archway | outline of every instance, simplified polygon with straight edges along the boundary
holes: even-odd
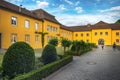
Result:
[[[104,44],[104,39],[99,39],[98,41],[98,45],[100,45]]]

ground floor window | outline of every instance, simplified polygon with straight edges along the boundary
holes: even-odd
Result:
[[[38,43],[39,41],[39,35],[35,35],[35,42]]]
[[[11,35],[11,43],[13,43],[17,42],[18,39],[17,34],[13,33]]]
[[[116,43],[119,43],[119,39],[116,39]]]
[[[25,41],[26,43],[30,43],[30,36],[31,35],[27,34],[25,36]]]

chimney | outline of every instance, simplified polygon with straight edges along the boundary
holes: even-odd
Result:
[[[87,24],[87,27],[90,27],[91,25],[92,24]]]
[[[22,5],[20,5],[19,8],[19,12],[23,11],[22,10]]]

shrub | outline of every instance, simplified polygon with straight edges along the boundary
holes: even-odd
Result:
[[[50,44],[46,45],[42,53],[42,57],[41,55],[43,63],[46,64],[50,63],[57,60],[57,56],[56,49],[53,45]]]
[[[49,43],[50,44],[54,45],[55,46],[59,45],[58,44],[58,39],[56,38],[54,38],[50,40]]]
[[[3,71],[3,75],[9,76],[11,78],[19,74],[21,74],[31,71],[33,69],[34,69],[35,62],[35,58],[34,49],[33,51],[32,47],[30,47],[27,43],[23,42],[17,42],[15,43],[9,47],[7,51],[4,56],[2,65]]]
[[[14,78],[13,80],[42,80],[42,78],[46,77],[60,68],[67,64],[73,60],[73,57],[71,56],[67,56],[69,55],[66,56],[62,59],[54,62],[46,65],[42,67],[32,71],[23,75],[20,75]]]

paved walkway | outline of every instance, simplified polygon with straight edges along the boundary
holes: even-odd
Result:
[[[45,80],[120,80],[120,51],[116,50],[117,51],[113,51],[111,47],[106,47],[106,45],[103,51],[100,46],[99,48],[92,50],[94,51],[91,51],[79,57],[74,57],[74,61],[69,64],[65,66],[56,72],[47,77],[48,78],[42,79]]]

